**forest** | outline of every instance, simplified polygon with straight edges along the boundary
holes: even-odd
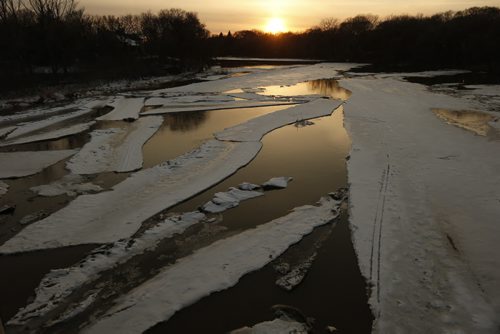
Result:
[[[61,80],[65,78],[109,78],[151,75],[201,69],[212,63],[214,58],[224,56],[297,58],[370,63],[383,68],[401,69],[464,68],[500,73],[500,9],[493,7],[476,7],[461,11],[440,13],[431,16],[415,15],[404,15],[382,18],[372,15],[360,15],[340,21],[332,17],[305,31],[274,34],[253,30],[230,32],[211,35],[196,13],[175,9],[168,9],[155,13],[148,12],[139,15],[109,16],[90,15],[73,0],[0,0],[0,60],[1,90],[15,89],[38,80]]]

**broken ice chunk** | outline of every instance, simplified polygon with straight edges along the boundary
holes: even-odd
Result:
[[[249,334],[284,333],[288,333],[305,334],[309,332],[308,328],[305,324],[298,322],[285,318],[279,318],[272,321],[268,321],[257,324],[252,327],[245,327],[229,332],[232,334]]]
[[[68,196],[76,196],[80,194],[96,193],[104,190],[99,186],[92,183],[84,183],[84,179],[79,175],[70,174],[65,176],[61,179],[50,184],[29,188],[40,196],[50,197],[57,196],[65,194]]]
[[[305,261],[301,263],[295,267],[285,275],[276,280],[276,285],[288,291],[290,291],[300,284],[303,280],[307,274],[313,263],[315,259],[317,254],[315,253]]]
[[[9,185],[1,181],[0,182],[0,196],[1,196],[7,193],[8,191]]]
[[[293,178],[291,177],[276,177],[271,179],[263,184],[262,185],[263,188],[267,190],[272,189],[283,189],[287,187],[289,182],[293,180]]]
[[[260,186],[255,184],[244,182],[237,187],[242,190],[251,191],[261,188]]]
[[[263,192],[242,190],[237,188],[232,187],[226,192],[220,192],[215,194],[214,198],[203,206],[202,209],[203,211],[211,213],[218,213],[222,212],[239,205],[240,201],[245,200],[263,195]]]

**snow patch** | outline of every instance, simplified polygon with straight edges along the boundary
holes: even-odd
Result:
[[[340,84],[354,93],[345,107],[345,123],[352,139],[352,148],[347,166],[350,186],[350,223],[361,272],[371,284],[370,304],[376,317],[374,324],[374,333],[399,332],[442,332],[491,333],[497,330],[500,311],[500,253],[496,251],[500,242],[499,207],[500,161],[498,153],[498,143],[445,124],[430,111],[433,107],[457,110],[474,110],[473,102],[427,91],[425,86],[404,82],[398,78],[376,79],[343,79]],[[451,239],[459,251],[454,250]]]
[[[223,290],[235,285],[243,275],[263,267],[305,236],[312,232],[314,228],[330,222],[337,216],[331,211],[341,203],[330,198],[322,198],[317,206],[307,205],[294,209],[290,214],[223,240],[218,241],[178,261],[127,294],[117,299],[114,306],[104,315],[82,330],[83,333],[137,333],[142,332],[159,322],[168,320],[175,312],[214,292]]]

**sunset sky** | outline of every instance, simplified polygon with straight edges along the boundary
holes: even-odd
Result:
[[[248,29],[275,30],[286,30],[297,31],[304,30],[318,24],[323,18],[332,17],[342,19],[359,14],[375,14],[383,17],[392,14],[415,14],[419,13],[428,14],[450,10],[458,10],[476,6],[500,6],[500,0],[423,0],[413,1],[391,0],[260,0],[143,0],[80,0],[79,4],[85,8],[88,13],[95,14],[111,14],[118,15],[150,11],[155,12],[161,9],[176,8],[197,12],[201,20],[212,33],[243,30]]]

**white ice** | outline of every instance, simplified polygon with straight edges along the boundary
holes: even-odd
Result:
[[[86,131],[95,124],[95,121],[86,123],[74,125],[43,133],[26,136],[21,137],[16,139],[8,140],[0,142],[0,147],[3,146],[16,145],[40,141],[53,140],[77,134]]]
[[[274,177],[262,184],[263,189],[282,189],[287,188],[289,182],[290,182],[294,179],[291,177]]]
[[[146,251],[155,249],[160,241],[181,233],[190,226],[202,221],[206,216],[200,212],[196,211],[167,218],[155,226],[145,231],[143,235],[133,239],[127,239],[119,241],[110,246],[104,246],[97,249],[84,259],[72,267],[61,269],[53,269],[44,277],[35,291],[36,296],[32,302],[18,312],[7,324],[11,325],[22,325],[31,319],[43,316],[59,305],[66,297],[89,281],[97,279],[101,273],[127,261],[133,257]]]
[[[72,174],[68,174],[62,178],[50,184],[33,187],[32,186],[31,190],[40,196],[50,197],[62,195],[64,194],[68,196],[76,196],[81,194],[94,193],[104,190],[99,186],[89,182],[85,182],[82,176]]]
[[[275,112],[258,117],[215,134],[215,136],[218,140],[237,141],[243,142],[248,141],[260,141],[264,135],[271,131],[289,124],[292,124],[298,121],[316,118],[331,115],[335,109],[340,106],[343,102],[321,98],[314,101],[297,106]]]
[[[350,186],[350,221],[361,272],[372,283],[370,303],[375,315],[374,332],[429,333],[459,332],[464,333],[491,333],[497,331],[500,311],[500,255],[497,250],[500,243],[500,204],[500,173],[499,143],[446,124],[433,115],[431,108],[474,110],[472,102],[430,92],[423,86],[405,82],[399,78],[375,78],[341,80],[340,84],[354,93],[345,106],[345,122],[352,139],[352,147],[348,164],[348,175]]]
[[[211,140],[195,150],[175,159],[154,167],[136,173],[114,187],[113,190],[91,195],[81,195],[65,207],[46,218],[27,227],[0,247],[0,253],[13,253],[41,249],[83,244],[115,242],[120,239],[129,237],[135,233],[146,219],[185,200],[219,182],[250,162],[257,154],[262,146],[260,142],[242,143],[222,142]]]
[[[15,178],[27,176],[39,173],[44,169],[62,160],[67,158],[76,153],[76,150],[55,150],[53,151],[20,152],[0,152],[0,179],[11,178]]]
[[[156,117],[144,117],[130,124],[126,129],[114,128],[96,130],[91,133],[92,138],[67,164],[67,168],[75,174],[93,174],[105,172],[129,172],[142,168],[143,162],[142,148],[146,141],[151,138],[163,123],[163,118],[158,116]]]
[[[304,102],[300,100],[286,101],[282,101],[278,100],[274,101],[252,101],[243,100],[239,101],[229,102],[217,104],[194,104],[196,103],[183,105],[167,106],[153,109],[143,112],[142,115],[158,115],[162,114],[184,112],[217,110],[238,109],[252,108],[273,106],[290,105],[301,103]]]
[[[276,280],[276,285],[277,285],[285,290],[290,291],[296,287],[301,284],[307,274],[313,263],[317,255],[315,252],[314,254],[301,263],[294,267],[287,273]]]
[[[274,85],[291,85],[306,81],[327,78],[340,77],[340,71],[347,71],[359,65],[346,63],[323,63],[319,64],[305,66],[287,67],[274,69],[270,71],[257,71],[248,75],[233,77],[215,81],[203,82],[177,87],[154,91],[154,94],[181,92],[196,92],[200,93],[219,92],[224,92],[247,87],[264,87]]]
[[[255,325],[251,327],[245,327],[235,330],[231,331],[230,334],[295,334],[305,334],[310,333],[306,325],[302,323],[287,319],[283,318],[279,318],[271,321],[262,322]]]
[[[64,122],[70,121],[74,119],[82,116],[91,112],[92,109],[83,108],[78,110],[59,115],[56,115],[36,121],[29,121],[24,123],[20,123],[16,125],[17,128],[9,134],[7,135],[6,140],[12,140],[17,138],[31,133],[37,131],[37,132]]]
[[[251,191],[256,190],[260,188],[260,186],[258,185],[246,182],[243,183],[239,185],[238,186],[239,189],[247,191]]]
[[[180,260],[163,270],[157,275],[118,299],[108,312],[83,329],[82,333],[140,333],[160,322],[168,320],[175,312],[214,292],[223,290],[235,285],[242,276],[264,266],[287,250],[290,246],[298,242],[315,228],[331,221],[337,216],[331,211],[338,206],[339,202],[329,198],[322,198],[317,207],[309,205],[294,209],[290,214],[228,238],[216,242]]]
[[[215,213],[219,213],[238,206],[240,202],[249,199],[257,197],[264,195],[263,192],[248,190],[243,190],[236,188],[231,188],[226,192],[220,192],[215,194],[213,199],[201,207],[204,212]]]
[[[142,109],[144,105],[144,98],[134,98],[120,97],[110,105],[114,107],[114,110],[105,115],[98,118],[98,120],[106,121],[121,120],[131,119],[135,120],[139,118],[139,114]]]
[[[0,180],[0,196],[4,195],[8,192],[9,186],[9,185],[4,182]]]

